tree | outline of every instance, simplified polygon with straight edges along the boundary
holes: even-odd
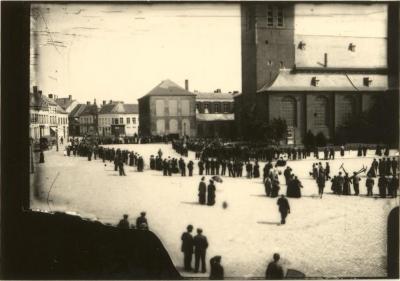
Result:
[[[304,145],[307,149],[311,149],[315,147],[315,137],[313,133],[312,133],[309,129],[303,139],[303,143]]]
[[[327,138],[326,137],[323,133],[324,132],[319,132],[315,137],[315,142],[318,147],[321,147],[326,146],[327,142]]]

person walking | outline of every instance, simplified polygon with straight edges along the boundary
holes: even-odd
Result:
[[[204,205],[206,202],[206,188],[205,177],[202,177],[199,186],[198,190],[199,204]]]
[[[193,176],[193,168],[194,164],[192,160],[191,159],[187,165],[188,171],[189,171],[189,175],[190,177]]]
[[[193,225],[188,225],[187,227],[187,231],[182,234],[181,238],[182,242],[181,251],[183,252],[184,256],[184,268],[187,272],[192,270],[191,263],[193,254],[193,250],[194,242],[193,237],[191,233],[193,229]]]
[[[275,280],[282,279],[284,278],[284,274],[282,266],[279,264],[280,256],[278,253],[274,253],[273,257],[273,261],[269,263],[266,270],[265,279],[270,280]]]
[[[282,194],[280,198],[277,200],[277,204],[279,207],[279,211],[281,215],[281,224],[285,224],[286,222],[286,218],[287,216],[290,212],[290,208],[289,203],[287,199],[283,194]]]
[[[197,228],[197,234],[194,238],[193,240],[194,244],[195,256],[195,267],[194,272],[197,273],[199,269],[201,262],[201,272],[204,273],[206,272],[206,262],[205,264],[206,251],[209,245],[208,242],[207,238],[201,233],[203,232],[201,228]]]
[[[270,177],[266,177],[264,182],[265,192],[267,197],[270,197],[271,196],[272,184]]]

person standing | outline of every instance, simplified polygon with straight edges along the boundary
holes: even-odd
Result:
[[[146,212],[141,212],[139,217],[137,218],[136,223],[136,228],[139,229],[144,229],[148,230],[148,222],[146,216]]]
[[[319,173],[318,177],[317,178],[318,191],[320,196],[320,198],[322,198],[325,186],[325,182],[326,178],[325,173],[322,169]]]
[[[272,184],[271,197],[274,198],[278,197],[279,193],[280,187],[278,176],[279,175],[276,175],[273,177]]]
[[[206,177],[202,177],[201,180],[200,184],[199,185],[199,194],[198,192],[199,202],[202,206],[203,205],[206,203],[206,183],[204,182],[205,178]]]
[[[124,169],[124,161],[123,163],[122,158],[119,158],[118,164],[119,174],[121,176],[126,176]]]
[[[194,272],[197,273],[199,269],[200,263],[201,261],[201,272],[204,273],[206,272],[206,262],[205,264],[206,251],[209,245],[206,237],[201,233],[203,232],[201,228],[197,228],[197,235],[193,238],[195,253],[195,267]]]
[[[272,184],[270,177],[266,177],[264,181],[265,192],[267,197],[270,197],[271,196]]]
[[[374,181],[371,175],[369,174],[368,174],[366,182],[367,192],[367,196],[373,196],[373,191]]]
[[[210,259],[210,273],[209,280],[223,280],[224,278],[224,269],[221,264],[221,256],[216,256]]]
[[[392,172],[394,176],[397,172],[398,163],[396,158],[394,157],[393,156],[391,163],[392,167]]]
[[[286,218],[287,216],[290,212],[290,208],[289,203],[287,199],[283,194],[282,194],[280,198],[277,200],[277,204],[279,207],[279,211],[281,215],[281,224],[285,224],[286,222]]]
[[[128,216],[129,215],[125,214],[123,215],[123,219],[120,220],[117,226],[119,228],[129,229],[129,225]]]
[[[213,180],[208,181],[210,182],[207,189],[207,205],[212,206],[215,204],[215,193],[216,189]]]
[[[194,164],[192,160],[191,159],[187,165],[188,171],[189,171],[189,175],[190,177],[193,176],[193,166]]]
[[[380,175],[379,179],[378,180],[379,195],[381,198],[385,198],[386,196],[386,190],[388,183],[388,182],[385,176],[384,175]]]
[[[273,256],[273,261],[269,263],[266,270],[265,279],[270,280],[272,279],[273,280],[283,279],[284,278],[284,274],[282,266],[279,264],[280,256],[277,252]]]
[[[395,173],[392,178],[388,184],[389,190],[389,195],[394,198],[398,197],[397,196],[397,191],[399,187],[399,180],[396,176]]]
[[[192,270],[191,263],[192,259],[194,242],[193,241],[193,237],[191,234],[193,228],[192,224],[187,226],[187,231],[182,234],[181,238],[182,242],[181,251],[183,252],[184,256],[184,268],[187,272]]]
[[[362,180],[360,179],[362,178],[358,177],[356,172],[355,171],[352,177],[354,192],[355,192],[355,196],[359,195],[359,182]]]
[[[345,148],[343,144],[340,148],[340,153],[341,157],[343,157],[345,153]]]

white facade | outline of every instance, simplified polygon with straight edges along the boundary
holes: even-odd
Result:
[[[104,136],[112,136],[112,131],[111,129],[112,125],[124,125],[125,131],[125,136],[133,136],[138,133],[139,121],[139,114],[115,113],[110,113],[106,114],[99,114],[99,135]]]

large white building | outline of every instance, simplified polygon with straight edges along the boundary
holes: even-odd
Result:
[[[64,110],[56,103],[51,94],[47,98],[35,85],[33,88],[33,93],[29,93],[30,103],[30,137],[35,140],[37,140],[43,137],[56,137],[66,139],[68,138],[68,113]]]
[[[104,100],[98,115],[99,136],[133,136],[138,134],[139,121],[138,106],[137,104],[125,104],[119,101],[115,102],[111,101],[107,104]]]

